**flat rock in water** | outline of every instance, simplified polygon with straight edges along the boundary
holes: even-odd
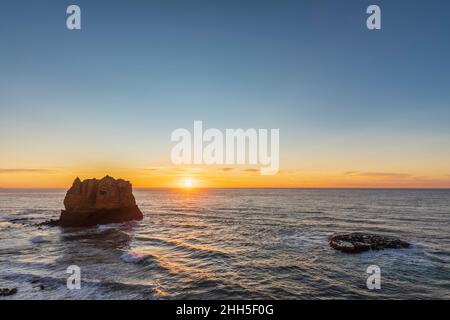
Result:
[[[330,238],[329,243],[331,247],[337,250],[348,253],[357,253],[372,250],[394,249],[401,248],[406,248],[410,246],[410,244],[397,238],[393,237],[379,235],[367,233],[361,233],[357,233],[343,234],[334,236]]]
[[[13,295],[17,293],[17,289],[15,288],[10,289],[8,288],[0,288],[0,296],[9,296]]]

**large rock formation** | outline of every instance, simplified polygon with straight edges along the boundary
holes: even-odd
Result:
[[[142,220],[143,216],[136,204],[135,199],[132,193],[132,185],[127,181],[120,179],[116,180],[108,175],[100,180],[94,179],[90,179],[82,181],[77,177],[68,191],[64,200],[65,210],[62,210],[60,218],[57,224],[63,227],[83,227],[111,223],[117,223],[132,220]]]
[[[381,250],[391,248],[391,249],[400,248],[406,248],[410,246],[410,244],[397,238],[367,233],[363,233],[355,232],[356,233],[344,234],[338,235],[331,237],[329,243],[331,247],[337,250],[348,253],[357,253],[370,250]]]

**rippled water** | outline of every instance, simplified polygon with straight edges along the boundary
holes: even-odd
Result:
[[[59,217],[65,190],[0,190],[0,287],[15,287],[19,290],[13,299],[232,299],[241,298],[288,299],[407,298],[420,299],[429,298],[450,299],[450,190],[318,190],[296,189],[217,189],[190,191],[162,190],[135,190],[135,197],[145,217],[143,221],[81,229],[38,228],[32,224]],[[366,231],[397,236],[413,244],[410,249],[389,250],[351,255],[335,251],[329,247],[327,240],[332,233]],[[67,290],[66,285],[66,270],[69,265],[79,265],[82,273],[82,290]],[[379,265],[382,273],[381,290],[368,290],[366,286],[366,268],[373,264]]]

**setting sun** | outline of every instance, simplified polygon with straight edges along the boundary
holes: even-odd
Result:
[[[183,183],[183,187],[186,188],[191,188],[193,187],[193,183],[192,179],[184,179]]]

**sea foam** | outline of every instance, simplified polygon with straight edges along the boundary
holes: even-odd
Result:
[[[103,225],[99,225],[97,228],[97,232],[101,233],[104,232],[118,228],[118,224],[107,224]]]
[[[131,249],[121,255],[121,260],[128,263],[139,263],[145,260],[150,257],[151,257],[151,255]]]

